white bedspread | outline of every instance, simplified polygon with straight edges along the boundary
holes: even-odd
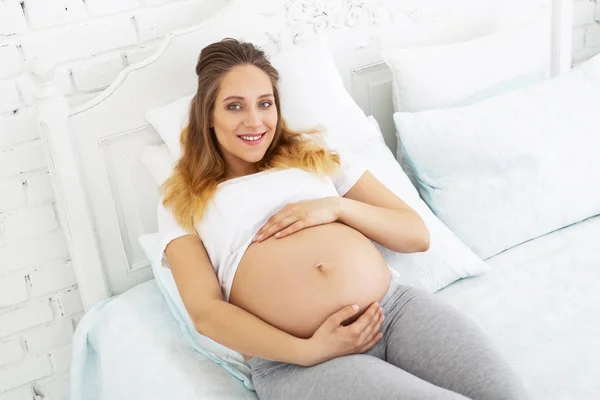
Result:
[[[119,400],[123,399],[158,400],[174,399],[189,400],[218,400],[222,399],[257,400],[255,392],[247,390],[242,383],[207,358],[192,349],[181,332],[153,278],[127,291],[95,306],[84,316],[77,328],[73,341],[73,354],[71,376],[71,400]]]
[[[595,217],[515,247],[488,260],[493,272],[475,279],[458,281],[437,294],[470,316],[483,328],[522,376],[533,399],[560,400],[600,400],[600,217]]]
[[[546,400],[600,400],[600,270],[600,217],[596,217],[521,245],[489,260],[494,270],[486,276],[459,281],[437,294],[474,319],[487,333],[523,377],[533,399]],[[127,292],[95,306],[82,319],[75,335],[72,371],[72,400],[87,399],[205,399],[257,399],[255,393],[247,390],[224,370],[191,349],[181,334],[153,280],[139,285]]]

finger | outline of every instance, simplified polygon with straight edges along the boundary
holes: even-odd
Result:
[[[285,229],[281,231],[276,233],[275,235],[277,238],[281,238],[287,236],[300,230],[306,228],[305,224],[301,221],[297,221]]]
[[[358,336],[363,332],[370,323],[372,323],[372,319],[374,315],[378,309],[378,303],[374,302],[356,321],[346,327],[353,333]]]
[[[279,217],[277,213],[267,220],[267,221],[259,230],[255,235],[253,239],[253,240],[257,240],[265,231],[271,227],[275,220],[276,221]]]
[[[336,326],[341,326],[342,323],[354,315],[359,311],[359,305],[350,305],[346,306],[329,317]]]
[[[383,334],[381,333],[377,333],[373,340],[372,340],[359,349],[358,353],[363,353],[369,350],[380,341],[383,336]]]
[[[293,224],[297,221],[296,216],[290,215],[279,220],[269,227],[263,231],[260,235],[256,237],[256,241],[260,242],[265,240],[273,235],[278,232],[288,227]]]
[[[382,313],[378,310],[375,315],[371,324],[365,329],[361,335],[360,343],[364,343],[369,342],[375,337],[381,327],[383,323],[384,317]]]
[[[281,211],[279,213],[272,216],[259,230],[255,235],[253,239],[254,241],[258,241],[261,239],[265,238],[265,233],[270,229],[272,229],[275,224],[279,223],[282,219],[288,217],[288,213],[284,214],[283,215]]]
[[[264,230],[272,225],[281,219],[291,215],[291,214],[287,205],[272,215],[271,216],[260,229],[259,232],[264,232]]]

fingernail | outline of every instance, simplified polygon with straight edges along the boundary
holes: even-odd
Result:
[[[354,310],[358,310],[359,308],[359,306],[355,304],[356,305],[352,305],[352,307]]]
[[[256,241],[260,241],[262,239],[262,235],[259,235],[255,237],[255,239]]]

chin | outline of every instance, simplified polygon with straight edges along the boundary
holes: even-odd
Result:
[[[262,160],[264,156],[265,153],[263,151],[263,153],[255,155],[251,155],[251,156],[246,155],[245,157],[241,157],[243,160],[249,163],[256,163]]]

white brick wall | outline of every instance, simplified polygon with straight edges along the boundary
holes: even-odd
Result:
[[[0,182],[0,193],[2,194],[0,197],[0,212],[6,211],[23,206],[26,203],[25,192],[23,188],[23,182],[19,179],[5,179]]]
[[[70,385],[70,376],[68,372],[60,374],[56,374],[50,377],[37,381],[33,386],[34,391],[37,393],[43,393],[43,395],[50,399],[67,399],[69,394],[68,389]]]
[[[62,24],[84,19],[87,17],[84,5],[81,1],[75,0],[28,0],[23,2],[25,15],[30,27],[37,29],[49,27]]]
[[[33,381],[52,375],[52,366],[47,356],[39,356],[37,357],[32,357],[13,364],[11,364],[11,374],[5,373],[0,374],[0,386],[6,390],[13,389]]]
[[[3,227],[4,239],[7,244],[16,243],[24,240],[30,237],[50,232],[58,228],[58,222],[54,213],[53,206],[50,204],[37,208],[29,209],[17,212],[5,213],[0,219],[0,223]]]
[[[24,357],[25,353],[20,341],[19,338],[13,338],[3,343],[0,343],[0,367],[9,364],[13,363],[20,360]]]
[[[0,131],[0,149],[4,149],[10,146],[25,142],[28,142],[39,137],[37,114],[31,109],[24,108],[19,110],[19,114],[0,117],[0,127],[3,127]]]
[[[54,208],[55,198],[40,137],[37,116],[31,105],[35,88],[25,71],[26,67],[42,73],[53,69],[59,88],[72,106],[83,102],[108,86],[126,66],[150,57],[168,32],[199,23],[226,2],[219,0],[0,0],[0,400],[68,399],[72,334],[84,312],[65,238]]]
[[[33,86],[24,71],[26,64],[40,73],[53,68],[59,85],[71,105],[80,104],[108,86],[127,65],[142,61],[153,53],[164,36],[172,30],[186,27],[202,21],[226,2],[220,0],[0,0],[0,400],[34,400],[34,393],[56,400],[68,398],[70,347],[74,328],[84,313],[65,239],[54,211],[54,196],[39,135],[37,117],[30,105],[33,95]],[[600,51],[600,2],[576,0],[574,38],[574,61],[580,61]]]
[[[0,307],[5,307],[21,303],[28,299],[28,293],[25,280],[23,274],[17,274],[13,275],[8,275],[3,277],[2,281],[0,281]]]
[[[0,2],[0,36],[8,36],[18,34],[27,31],[27,25],[19,2],[15,0],[4,0]]]
[[[588,59],[593,56],[600,53],[600,1],[594,0],[574,0],[574,7],[573,56],[573,62],[577,64]]]
[[[30,386],[21,386],[20,388],[8,391],[0,394],[0,400],[29,400],[33,399],[34,394]]]
[[[8,336],[9,334],[16,333],[21,331],[53,320],[54,315],[48,299],[43,299],[21,305],[11,311],[5,312],[0,315],[0,337]]]
[[[2,60],[2,63],[0,63],[0,79],[9,78],[13,76],[18,75],[21,71],[21,60],[16,45],[12,43],[7,43],[0,46],[0,60]]]
[[[29,353],[32,354],[37,354],[50,351],[53,349],[69,343],[74,331],[74,323],[70,320],[66,319],[53,322],[24,332],[21,336]]]
[[[205,2],[194,0],[186,0],[162,5],[149,10],[141,10],[134,15],[135,19],[137,23],[141,40],[145,41],[162,37],[181,26],[190,26],[205,19],[217,10],[216,3],[207,1]]]

